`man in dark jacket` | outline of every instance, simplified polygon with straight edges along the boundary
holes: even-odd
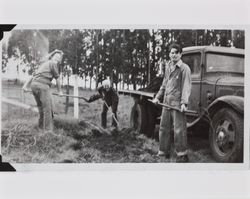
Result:
[[[117,110],[119,99],[118,93],[116,91],[111,85],[109,80],[104,80],[101,86],[98,87],[98,93],[90,97],[91,98],[87,101],[90,103],[101,98],[103,99],[103,109],[101,115],[101,124],[103,128],[106,128],[107,126],[107,112],[109,107],[111,106],[112,114],[112,126],[117,127],[118,125],[117,114]]]

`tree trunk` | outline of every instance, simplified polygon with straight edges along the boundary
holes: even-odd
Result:
[[[87,89],[86,85],[87,79],[86,75],[84,76],[85,80],[84,78],[85,84],[85,88],[84,86],[85,90]]]
[[[148,54],[147,59],[148,73],[148,86],[150,84],[151,78],[151,73],[150,58],[150,35],[148,32]]]
[[[95,88],[97,89],[98,85],[98,81],[99,71],[99,42],[98,44],[99,40],[99,30],[97,30],[96,37],[96,65],[97,63],[96,75],[97,79],[96,77],[96,84]]]
[[[129,83],[127,83],[127,90],[129,90]]]
[[[89,90],[93,90],[91,89],[92,87],[92,75],[90,78],[90,85]]]
[[[69,102],[69,98],[67,95],[65,105],[65,114],[69,113],[68,112]],[[66,90],[66,94],[69,95],[69,76],[67,73],[67,83]]]
[[[148,82],[147,83],[148,86],[151,80],[151,74],[153,67],[154,69],[157,61],[156,58],[156,47],[155,34],[153,30],[153,34],[152,39],[153,39],[152,46],[152,57],[151,55],[152,59],[152,63],[151,64],[149,60],[149,63],[150,67],[148,68],[150,68],[148,76],[149,74],[150,76],[150,81]]]
[[[124,74],[122,74],[122,89],[126,88],[125,87]]]
[[[133,90],[136,90],[137,86],[136,88],[136,83],[134,83],[133,86]]]
[[[77,120],[79,117],[79,100],[78,98],[74,98],[74,116]],[[74,91],[73,95],[75,96],[79,96],[78,83],[78,76],[76,73],[74,76]]]
[[[199,45],[198,44],[198,34],[196,29],[195,31],[195,46]]]
[[[119,74],[119,80],[121,80],[122,80],[122,74]],[[121,81],[120,82],[119,87],[120,91],[122,87],[121,82]]]

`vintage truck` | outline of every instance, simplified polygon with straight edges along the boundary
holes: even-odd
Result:
[[[195,46],[193,47],[187,47],[183,49],[182,60],[191,68],[192,84],[192,89],[188,109],[191,113],[186,113],[188,124],[188,128],[195,129],[196,133],[209,133],[209,141],[212,154],[215,160],[219,162],[243,162],[243,149],[244,127],[243,123],[244,117],[244,50],[233,48],[209,46]],[[161,107],[155,105],[148,100],[153,99],[159,88],[164,77],[156,77],[145,89],[141,89],[137,91],[127,90],[118,90],[119,94],[129,95],[134,98],[134,104],[132,108],[130,117],[131,125],[135,130],[150,137],[157,137],[158,133],[155,129],[156,124],[159,124],[161,112]]]

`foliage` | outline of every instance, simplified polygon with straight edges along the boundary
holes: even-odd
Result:
[[[3,44],[2,49],[2,72],[5,72],[7,66],[8,60],[8,56],[7,49],[6,45]]]
[[[64,75],[78,74],[82,78],[88,79],[96,81],[96,86],[105,79],[108,78],[117,86],[119,82],[123,89],[125,84],[132,84],[135,90],[138,84],[143,87],[150,83],[153,78],[155,78],[163,61],[168,59],[168,48],[171,43],[176,42],[180,44],[184,47],[188,46],[207,45],[222,46],[244,48],[244,31],[240,30],[209,30],[199,29],[195,30],[185,29],[160,29],[156,30],[140,29],[133,30],[125,29],[57,29],[51,30],[14,30],[9,40],[7,49],[3,53],[3,63],[2,70],[5,67],[9,57],[13,56],[18,57],[33,70],[42,60],[47,53],[55,49],[61,49],[65,53],[62,69]]]

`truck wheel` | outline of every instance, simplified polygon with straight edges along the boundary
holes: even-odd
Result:
[[[216,113],[212,119],[212,123],[210,126],[209,141],[213,156],[217,161],[222,162],[242,162],[243,158],[243,118],[233,110],[229,108],[223,108]]]
[[[156,122],[157,111],[155,107],[152,103],[148,103],[147,106],[147,115],[148,119],[147,126],[148,124],[147,131],[147,136],[149,137],[156,138],[155,128]]]
[[[147,121],[148,123],[147,116],[146,107],[145,107],[142,105],[137,103],[136,102],[132,108],[130,118],[130,126],[136,131],[141,134],[146,134],[147,130]]]

